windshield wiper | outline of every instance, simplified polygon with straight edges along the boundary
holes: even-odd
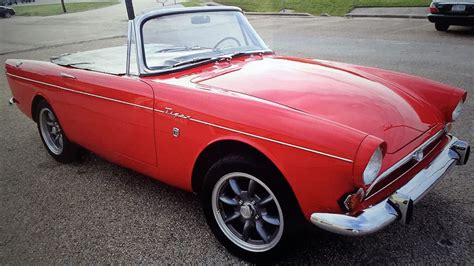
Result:
[[[194,58],[176,63],[170,67],[174,68],[185,65],[192,64],[208,62],[217,61],[225,61],[223,60],[229,61],[236,56],[245,55],[255,54],[256,53],[261,54],[273,52],[274,51],[268,50],[261,50],[257,51],[246,51],[236,52],[231,54],[215,56],[216,57],[208,57]]]
[[[187,60],[186,60],[173,64],[172,67],[177,67],[190,64],[200,63],[209,61],[210,62],[214,60],[218,60],[218,57],[205,57],[201,58],[194,58]]]
[[[228,55],[225,55],[232,58],[238,56],[244,55],[261,54],[273,53],[273,51],[271,50],[256,50],[252,51],[238,51]]]
[[[183,51],[203,50],[208,49],[214,49],[212,48],[196,46],[191,47],[185,46],[175,46],[177,47],[172,47],[159,50],[154,53],[164,53],[168,52]]]

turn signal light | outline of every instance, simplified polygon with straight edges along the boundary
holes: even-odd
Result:
[[[444,128],[445,132],[445,133],[449,133],[451,131],[452,127],[452,122],[451,124],[450,122],[446,124]]]
[[[356,209],[357,207],[362,201],[365,195],[365,193],[363,189],[361,187],[356,193],[350,194],[344,199],[343,204],[346,210],[346,211],[350,211]]]

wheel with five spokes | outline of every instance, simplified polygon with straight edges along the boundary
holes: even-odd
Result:
[[[36,108],[36,118],[38,130],[43,143],[50,155],[56,160],[63,163],[69,163],[77,160],[80,154],[80,148],[69,140],[66,136],[51,106],[45,101],[41,101]]]
[[[236,154],[226,156],[214,164],[207,173],[202,193],[202,202],[207,221],[211,229],[219,241],[230,251],[240,257],[253,262],[268,262],[281,256],[296,229],[295,222],[299,221],[298,210],[291,192],[279,173],[274,168],[251,157]]]

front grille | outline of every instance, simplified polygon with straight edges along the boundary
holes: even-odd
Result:
[[[440,131],[410,154],[409,154],[396,164],[388,169],[377,178],[367,191],[366,198],[367,198],[377,193],[387,187],[394,182],[400,178],[406,173],[410,170],[426,160],[429,156],[442,141],[446,135],[446,130]],[[415,159],[413,155],[416,151],[421,151],[419,150],[423,151],[423,158],[419,161]]]

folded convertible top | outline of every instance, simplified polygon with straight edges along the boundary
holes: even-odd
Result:
[[[124,75],[126,68],[126,56],[127,46],[120,46],[118,47],[114,47],[94,50],[74,53],[72,54],[64,54],[57,57],[53,57],[49,60],[53,63],[64,66],[93,71],[117,75]]]

